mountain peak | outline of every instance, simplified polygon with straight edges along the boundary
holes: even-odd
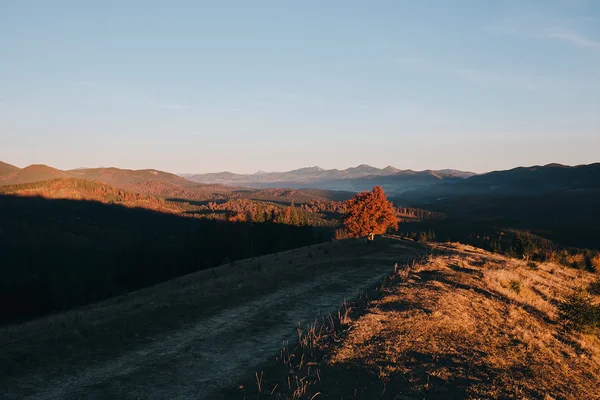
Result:
[[[4,176],[3,180],[5,184],[18,184],[49,180],[57,178],[67,177],[69,175],[65,172],[42,164],[33,164],[21,169],[17,169]]]
[[[10,164],[6,163],[0,161],[0,177],[8,175],[15,172],[19,170],[19,168]]]
[[[319,172],[324,171],[324,169],[318,166],[313,166],[311,167],[306,167],[295,170],[294,171],[313,172]]]
[[[558,163],[552,163],[544,165],[544,167],[559,168],[571,168],[570,166]]]

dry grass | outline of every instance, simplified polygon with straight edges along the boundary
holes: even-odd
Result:
[[[596,334],[583,334],[568,330],[558,321],[556,303],[578,289],[597,281],[598,275],[549,263],[538,263],[535,268],[523,261],[503,257],[475,248],[458,244],[435,246],[434,255],[417,264],[395,268],[396,272],[377,292],[376,299],[343,306],[339,314],[313,326],[299,338],[299,347],[282,359],[288,370],[287,376],[306,383],[286,388],[277,387],[265,398],[308,399],[316,395],[318,399],[336,399],[491,398],[600,399],[600,337]],[[310,371],[299,362],[299,356],[304,364],[310,359]]]
[[[600,398],[600,341],[598,336],[567,332],[557,323],[556,302],[579,287],[587,286],[594,279],[591,274],[551,264],[541,264],[533,271],[526,263],[497,256],[466,246],[456,245],[445,249],[450,251],[416,267],[405,282],[387,290],[384,297],[371,305],[370,312],[354,322],[352,332],[332,353],[330,365],[352,367],[378,376],[391,397],[397,397],[539,398],[543,397],[581,399]]]

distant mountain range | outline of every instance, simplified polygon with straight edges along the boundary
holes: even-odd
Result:
[[[0,185],[14,185],[53,180],[59,178],[72,178],[98,182],[134,193],[139,193],[167,198],[174,198],[196,200],[206,200],[219,198],[219,195],[232,193],[233,188],[216,185],[203,185],[185,179],[177,175],[155,170],[129,170],[114,168],[102,168],[80,169],[65,171],[60,170],[44,165],[32,165],[22,169],[3,163],[0,166]]]
[[[445,198],[465,196],[527,196],[564,191],[600,191],[600,163],[577,166],[551,164],[543,166],[522,167],[478,175],[468,172],[453,170],[428,170],[422,171],[400,170],[393,167],[377,168],[365,164],[343,170],[310,167],[284,172],[261,172],[254,174],[236,174],[228,172],[181,176],[153,169],[131,170],[112,168],[93,168],[64,171],[38,164],[20,168],[0,162],[0,185],[15,185],[64,178],[74,178],[95,181],[132,192],[168,198],[204,200],[237,194],[245,196],[249,193],[257,194],[259,189],[269,189],[259,195],[270,197],[281,197],[281,193],[269,192],[275,189],[294,189],[292,196],[327,198],[348,198],[348,193],[327,193],[327,191],[337,191],[354,192],[371,189],[375,185],[381,186],[392,196],[408,203],[425,202],[435,202]],[[301,188],[313,188],[322,192],[298,191]]]
[[[429,227],[422,226],[418,229],[432,229],[441,234],[444,232],[455,238],[457,230],[472,231],[484,227],[484,232],[489,232],[490,226],[528,230],[541,236],[569,246],[600,249],[600,213],[597,208],[600,203],[600,163],[586,165],[570,166],[554,164],[543,166],[522,167],[475,176],[453,184],[444,183],[418,188],[391,198],[397,204],[421,208],[441,213],[448,217],[446,225],[440,224]]]
[[[217,184],[252,187],[257,188],[274,188],[278,187],[295,188],[316,188],[332,190],[359,191],[370,189],[375,185],[379,185],[389,192],[397,193],[412,189],[417,187],[439,183],[443,181],[456,182],[475,175],[475,173],[455,170],[428,170],[422,171],[402,170],[389,166],[382,169],[363,164],[356,167],[352,167],[344,170],[334,169],[324,169],[317,166],[304,168],[283,172],[258,172],[254,174],[237,174],[229,172],[202,174],[189,174],[183,175],[188,179],[195,182],[207,184]]]
[[[4,193],[32,193],[43,192],[46,196],[58,198],[60,193],[70,193],[71,197],[93,199],[97,197],[98,193],[87,193],[90,186],[99,191],[96,186],[81,185],[82,181],[98,182],[107,186],[101,186],[103,195],[116,193],[115,189],[121,189],[129,193],[137,193],[167,199],[207,202],[208,201],[224,201],[231,198],[242,198],[277,202],[282,203],[319,201],[341,201],[349,198],[354,194],[350,192],[315,189],[296,190],[292,189],[261,189],[215,184],[204,184],[191,181],[177,175],[152,169],[132,170],[113,168],[81,168],[64,171],[44,165],[33,165],[23,168],[0,162],[0,190]],[[43,182],[43,185],[28,185]]]
[[[588,165],[570,166],[558,164],[550,164],[543,166],[520,167],[508,170],[492,172],[471,177],[451,185],[442,183],[438,185],[418,188],[401,194],[403,198],[412,202],[435,202],[457,197],[472,196],[538,196],[551,193],[596,192],[600,190],[600,162]]]

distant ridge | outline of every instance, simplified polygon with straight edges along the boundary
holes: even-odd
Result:
[[[195,200],[205,200],[214,196],[212,195],[227,193],[231,192],[232,188],[224,188],[219,185],[209,185],[193,182],[183,177],[170,173],[153,169],[133,170],[110,167],[108,168],[99,168],[81,169],[66,171],[70,176],[83,179],[100,182],[118,188],[127,190],[132,192],[167,198],[183,198]]]
[[[323,189],[359,191],[372,188],[373,185],[382,185],[387,191],[401,191],[414,187],[436,183],[445,180],[461,180],[474,175],[475,173],[448,169],[432,171],[432,170],[423,171],[401,170],[391,166],[380,168],[374,167],[367,164],[362,164],[355,167],[351,167],[344,170],[334,169],[327,170],[317,166],[303,168],[282,172],[260,172],[253,174],[237,174],[229,172],[224,172],[204,174],[186,174],[185,176],[193,182],[255,187],[256,188],[271,188],[278,187],[301,188],[310,187]]]
[[[149,181],[185,185],[194,185],[189,180],[177,175],[152,169],[137,170],[121,169],[113,167],[107,168],[96,168],[78,169],[66,171],[69,175],[80,178],[90,180],[102,182],[113,186],[134,185]]]
[[[135,170],[121,169],[112,167],[104,168],[81,168],[67,171],[63,171],[43,165],[32,165],[22,169],[1,162],[0,167],[6,173],[0,176],[0,191],[14,190],[6,186],[28,185],[16,189],[20,191],[25,190],[31,193],[34,189],[43,192],[44,196],[59,198],[84,198],[89,199],[90,194],[85,191],[91,187],[96,188],[95,184],[100,184],[114,188],[100,190],[112,193],[113,189],[117,189],[167,200],[171,199],[199,201],[224,201],[232,197],[255,199],[282,202],[303,202],[321,200],[344,200],[352,196],[351,192],[320,190],[289,190],[271,189],[259,190],[236,186],[227,186],[216,184],[204,184],[193,182],[174,174],[153,169]],[[84,190],[83,195],[79,191]]]
[[[0,184],[21,184],[66,177],[70,175],[63,171],[41,164],[34,164],[22,169],[16,169],[6,175],[0,176]]]
[[[508,170],[494,171],[484,174],[473,176],[452,185],[438,185],[429,187],[417,188],[404,194],[407,200],[418,201],[436,201],[440,199],[447,199],[460,196],[487,196],[491,195],[514,196],[527,196],[570,191],[600,191],[600,163],[586,165],[570,166],[559,164],[549,164],[542,166],[519,167]]]
[[[14,173],[20,169],[20,168],[17,167],[10,164],[6,163],[0,161],[0,180],[4,177],[13,173]]]

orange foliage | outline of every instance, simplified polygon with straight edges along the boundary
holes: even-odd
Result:
[[[347,212],[344,218],[343,223],[351,237],[361,237],[368,236],[371,240],[375,234],[384,234],[388,228],[392,227],[397,229],[398,225],[395,208],[392,203],[388,201],[383,189],[379,186],[375,186],[371,192],[367,191],[359,193],[347,202]]]

